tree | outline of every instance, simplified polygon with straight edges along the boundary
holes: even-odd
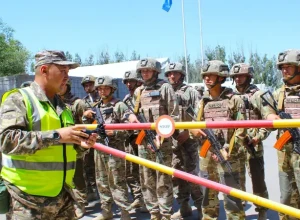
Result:
[[[230,55],[229,56],[228,63],[230,69],[234,64],[240,63],[244,63],[246,59],[243,51],[236,51],[238,52],[234,52]]]
[[[193,63],[191,63],[190,59],[190,55],[188,55],[187,60],[188,77],[188,83],[191,83],[200,82],[200,73],[197,69]],[[181,56],[180,58],[179,56],[178,62],[182,63],[185,66],[186,65],[185,60],[185,56]]]
[[[140,60],[140,55],[136,53],[135,49],[132,53],[130,60]]]
[[[88,58],[87,58],[82,66],[93,66],[95,64],[94,59],[94,55],[92,54],[90,54]]]
[[[74,62],[79,63],[81,66],[82,62],[81,58],[78,53],[75,53]]]
[[[211,61],[209,60],[220,60],[224,62],[226,62],[226,54],[225,47],[223,47],[219,45],[218,45],[213,49],[212,49],[208,47],[205,51],[205,55],[207,59],[207,60]]]
[[[116,51],[114,55],[115,57],[115,62],[117,63],[122,62],[126,60],[124,53],[120,51]]]
[[[102,50],[100,54],[98,56],[96,63],[97,65],[101,65],[110,63],[110,56],[107,50]]]
[[[67,51],[66,51],[65,55],[68,61],[73,61],[73,58],[71,54]]]
[[[29,52],[27,50],[21,43],[21,42],[13,38],[13,34],[14,30],[8,26],[0,19],[0,76],[4,76],[20,74],[25,72],[26,70],[27,61],[29,60],[30,56]]]

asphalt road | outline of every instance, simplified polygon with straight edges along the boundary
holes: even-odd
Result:
[[[264,141],[265,153],[265,165],[267,186],[268,188],[270,200],[278,202],[280,201],[280,196],[278,175],[277,156],[276,150],[273,147],[275,141],[275,137],[276,133],[274,132]],[[94,202],[89,204],[86,215],[81,219],[85,220],[92,219],[97,216],[100,212],[100,206],[99,202]],[[247,215],[246,219],[248,220],[257,219],[257,215],[255,211],[255,207],[252,203],[248,203],[245,208],[246,214]],[[146,213],[147,214],[138,212],[131,212],[132,219],[142,220],[146,220],[150,219],[150,215]],[[268,219],[273,220],[279,220],[278,213],[272,210],[268,210]],[[222,204],[223,204],[222,197],[221,193],[219,196],[221,203],[219,218],[221,220],[226,219],[225,213]],[[252,193],[252,188],[250,179],[247,175],[247,183],[246,187],[248,192]],[[120,219],[120,213],[117,207],[114,205],[114,219]],[[193,209],[193,216],[185,219],[190,220],[197,219],[198,213],[194,206]],[[174,211],[178,211],[178,204],[174,199]],[[4,220],[5,216],[0,214],[0,220]]]

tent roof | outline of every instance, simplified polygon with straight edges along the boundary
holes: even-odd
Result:
[[[69,76],[83,77],[87,75],[92,75],[96,77],[105,76],[103,75],[108,75],[114,78],[123,78],[125,72],[131,70],[135,70],[138,60],[134,61],[130,61],[117,63],[106,64],[102,65],[86,66],[76,68],[69,71]],[[164,69],[166,65],[166,64],[170,63],[169,58],[160,58],[156,59],[162,64],[162,69]]]

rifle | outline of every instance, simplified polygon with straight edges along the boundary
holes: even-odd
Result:
[[[213,154],[215,154],[221,164],[225,165],[234,179],[235,179],[233,175],[232,174],[232,168],[230,164],[227,160],[228,159],[225,155],[225,150],[218,140],[217,139],[212,129],[203,129],[204,133],[206,134],[207,138],[202,146],[201,151],[200,149],[199,155],[200,157],[205,158],[209,149],[210,149]],[[196,113],[192,107],[191,105],[186,109],[186,113],[195,121],[197,121],[196,117]]]
[[[96,113],[96,121],[94,121],[98,124],[96,129],[94,130],[86,130],[85,133],[89,134],[94,133],[98,133],[99,136],[104,139],[105,145],[108,146],[109,144],[109,140],[106,134],[104,125],[105,123],[104,119],[103,118],[99,108],[97,108],[94,104],[94,108],[90,103],[88,103],[93,111]],[[89,98],[92,104],[94,102],[92,97],[89,93]],[[110,112],[104,112],[107,114]],[[102,101],[101,99],[100,103],[100,105]],[[93,124],[95,124],[94,122]]]
[[[155,133],[151,130],[141,130],[136,140],[136,144],[140,145],[143,139],[146,138],[147,143],[150,145],[152,151],[156,153],[156,157],[158,158],[159,162],[159,163],[163,163],[163,156],[160,150],[159,150],[154,142],[154,141],[156,138],[156,137]],[[135,112],[133,107],[134,105],[131,99],[131,97],[129,97],[125,99],[124,102],[126,105],[130,110],[130,111],[134,113]],[[138,119],[141,123],[147,123],[147,121],[143,113],[144,112],[139,112],[136,114]]]
[[[300,154],[300,133],[298,128],[284,128],[284,133],[277,141],[274,146],[277,150],[282,150],[283,146],[291,139],[292,139],[293,145],[293,151],[297,153],[298,154]],[[271,92],[269,90],[261,95],[261,97],[263,101],[263,105],[269,105],[276,113],[281,119],[292,119],[292,117],[290,114],[283,111],[279,111],[277,107],[277,103],[274,98]],[[269,102],[273,100],[273,104]],[[270,96],[267,98],[265,98],[265,96]]]
[[[253,143],[250,143],[249,145],[250,139],[250,138],[248,135],[245,140],[246,141],[245,144],[246,148],[249,153],[254,159],[258,159],[258,156],[257,158],[255,147]],[[245,104],[245,108],[249,110],[250,112],[250,105],[249,101],[247,97],[243,97],[243,100]],[[259,165],[261,169],[264,169],[264,165],[259,159],[258,162],[259,160]],[[248,117],[247,118],[248,120]]]

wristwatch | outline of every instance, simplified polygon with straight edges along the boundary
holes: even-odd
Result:
[[[58,143],[61,138],[60,134],[55,130],[54,132],[53,130],[53,140],[57,141]]]

